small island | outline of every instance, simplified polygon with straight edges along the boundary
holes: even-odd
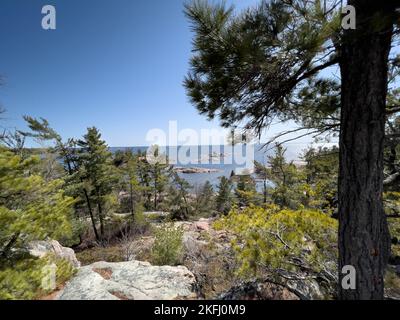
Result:
[[[195,174],[208,173],[212,173],[219,172],[222,170],[209,168],[190,167],[174,167],[174,169],[173,170],[178,173],[187,174]]]

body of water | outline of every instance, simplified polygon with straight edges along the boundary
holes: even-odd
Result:
[[[238,146],[233,148],[229,146],[196,146],[160,147],[160,152],[167,155],[172,165],[179,167],[189,168],[190,167],[217,170],[216,172],[202,173],[179,173],[180,176],[189,182],[192,186],[201,185],[208,181],[214,186],[218,185],[220,176],[230,177],[233,172],[238,174],[255,160],[266,165],[268,157],[274,153],[273,149],[267,150],[262,144],[258,144],[251,148],[245,145]],[[286,157],[288,161],[301,161],[300,157],[302,153],[308,146],[307,144],[292,144],[287,146]],[[139,152],[146,152],[149,147],[113,147],[109,149],[114,153],[118,150],[131,150],[135,153]],[[246,159],[248,163],[244,163]]]

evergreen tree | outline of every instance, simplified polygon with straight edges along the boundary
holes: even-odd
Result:
[[[201,187],[196,190],[195,208],[194,210],[196,215],[200,216],[205,217],[213,216],[216,208],[215,197],[215,193],[213,189],[213,187],[209,181],[206,181]]]
[[[142,196],[144,189],[140,184],[138,176],[139,156],[133,154],[131,150],[127,150],[129,151],[115,153],[113,160],[114,165],[118,168],[121,176],[121,183],[122,191],[128,192],[129,196],[129,202],[128,207],[131,214],[133,218],[138,209],[142,209]]]
[[[232,192],[233,186],[231,180],[226,178],[225,176],[221,176],[219,184],[217,188],[219,190],[217,191],[216,204],[217,211],[223,214],[228,214],[231,209],[234,202],[233,200],[233,196]]]
[[[297,0],[293,1],[261,1],[261,5],[240,15],[233,15],[233,8],[226,8],[224,4],[211,5],[206,1],[194,1],[186,7],[186,14],[190,20],[194,33],[194,56],[191,61],[191,70],[185,81],[185,86],[192,101],[199,111],[210,118],[219,117],[223,126],[229,127],[246,120],[245,128],[255,130],[259,133],[276,118],[285,121],[292,119],[302,126],[297,131],[305,130],[306,134],[314,133],[318,135],[340,133],[340,158],[338,191],[339,209],[339,271],[346,265],[353,265],[357,273],[357,290],[345,290],[339,285],[339,297],[345,299],[383,299],[383,278],[389,255],[390,239],[382,201],[384,164],[383,159],[386,113],[400,111],[395,107],[387,104],[389,78],[389,54],[394,37],[398,35],[398,1],[392,0],[383,3],[372,0],[349,0],[348,4],[356,9],[356,28],[343,30],[341,26],[341,13],[338,1],[328,2],[330,8],[323,8],[320,1]],[[338,64],[340,68],[340,80],[324,77],[321,71]],[[340,283],[343,274],[338,271]]]
[[[263,203],[265,204],[267,203],[268,189],[267,191],[268,174],[268,170],[265,165],[262,164],[256,161],[254,161],[254,165],[255,171],[256,176],[263,181]]]
[[[306,206],[318,209],[330,211],[337,210],[337,185],[339,161],[339,151],[337,147],[331,148],[318,148],[320,149],[311,148],[307,149],[302,157],[306,164],[304,168],[305,174],[305,181],[308,187],[306,194],[307,202]]]
[[[168,159],[162,154],[159,146],[154,146],[147,154],[142,152],[139,156],[139,161],[138,168],[139,180],[143,188],[144,195],[146,200],[145,203],[146,210],[159,210],[159,204],[163,201],[162,196],[166,189],[171,173],[171,167],[168,162]]]
[[[49,152],[55,153],[62,162],[65,168],[66,172],[70,175],[77,171],[77,162],[76,143],[74,139],[68,139],[65,143],[61,136],[52,128],[50,126],[47,120],[43,118],[38,119],[28,116],[24,116],[24,120],[26,121],[31,132],[24,132],[22,133],[24,137],[30,137],[40,141],[54,141],[54,146],[48,148]]]
[[[152,201],[152,189],[151,185],[150,166],[146,159],[146,154],[142,152],[138,152],[138,163],[137,170],[139,182],[142,188],[143,198],[144,196],[144,205],[145,209],[150,210],[152,209],[153,205],[151,199]]]
[[[44,240],[48,237],[58,239],[69,234],[71,230],[70,220],[71,216],[71,211],[74,200],[70,197],[66,197],[62,189],[64,182],[60,179],[49,182],[44,180],[40,175],[32,173],[33,169],[40,161],[39,157],[29,157],[25,160],[2,146],[0,148],[0,258],[3,259],[10,256],[15,248],[21,248],[30,241],[35,240]]]
[[[112,157],[105,142],[101,138],[101,133],[94,127],[88,129],[82,140],[77,141],[80,148],[78,160],[80,165],[79,174],[83,187],[83,192],[87,202],[89,212],[92,222],[93,229],[97,240],[103,240],[104,234],[104,222],[107,212],[106,213],[109,198],[112,192],[113,185],[116,181],[116,177],[113,173],[112,166]],[[95,223],[98,218],[100,226],[100,234],[99,234]],[[97,219],[94,216],[97,209]]]
[[[273,155],[269,156],[267,162],[269,168],[266,169],[266,173],[268,178],[273,184],[272,192],[271,196],[274,203],[282,208],[298,209],[301,203],[301,197],[303,196],[302,179],[299,172],[293,162],[287,162],[285,156],[286,149],[283,148],[282,145],[277,144]]]
[[[193,213],[193,207],[190,202],[189,195],[189,189],[191,189],[191,185],[184,179],[179,176],[176,172],[173,172],[172,177],[172,182],[169,188],[167,203],[168,210],[170,210],[171,218],[175,220],[187,220]]]
[[[45,159],[50,158],[50,159],[55,158],[57,161],[57,165],[61,164],[64,168],[64,174],[59,175],[65,180],[64,188],[66,195],[74,198],[75,200],[74,207],[73,234],[79,238],[79,243],[82,243],[82,233],[85,228],[85,215],[88,205],[88,198],[83,196],[83,180],[79,175],[80,165],[78,156],[77,140],[70,138],[65,141],[62,138],[49,124],[47,120],[42,118],[37,119],[29,116],[24,116],[24,120],[27,122],[30,132],[22,132],[23,136],[26,137],[32,138],[40,143],[41,145],[51,141],[54,144],[44,149],[46,155]]]
[[[236,182],[235,194],[238,201],[239,206],[246,207],[244,206],[248,206],[251,204],[257,204],[257,194],[256,187],[254,179],[249,175],[240,175],[239,174],[237,184]]]

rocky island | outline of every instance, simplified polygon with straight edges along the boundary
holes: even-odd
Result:
[[[173,170],[178,173],[189,174],[193,174],[208,173],[212,173],[219,172],[222,170],[209,168],[190,167],[174,167],[174,169]]]

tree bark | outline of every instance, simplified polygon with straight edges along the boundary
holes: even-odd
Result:
[[[102,208],[101,203],[99,198],[98,201],[98,210],[100,225],[100,232],[101,238],[103,241],[104,237],[104,222]]]
[[[382,201],[383,185],[383,157],[385,130],[385,115],[388,73],[388,60],[393,32],[394,12],[394,3],[386,5],[385,1],[365,0],[350,0],[348,4],[355,6],[357,17],[356,30],[345,30],[341,50],[342,101],[341,114],[339,191],[339,298],[348,300],[369,299],[383,299],[384,295],[383,277],[390,253],[390,238]],[[344,289],[341,284],[344,275],[340,272],[345,265],[352,265],[356,271],[356,289]]]
[[[130,187],[130,204],[131,214],[133,218],[134,216],[134,206],[133,191],[133,187],[131,182],[129,183]]]
[[[93,228],[96,239],[98,242],[100,239],[99,234],[98,234],[95,221],[94,218],[93,212],[91,206],[90,201],[87,190],[84,188],[83,190],[85,197],[89,212]]]

